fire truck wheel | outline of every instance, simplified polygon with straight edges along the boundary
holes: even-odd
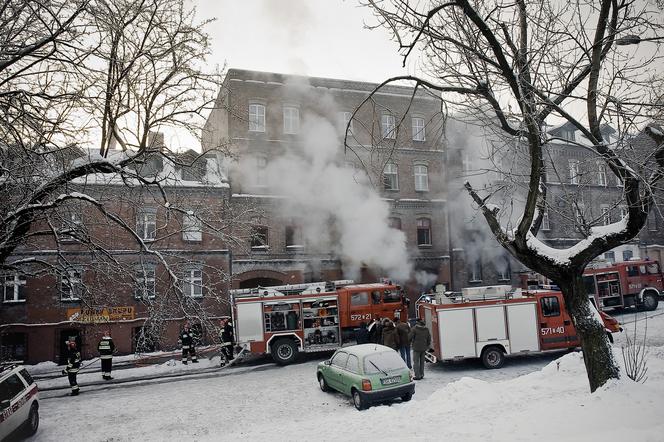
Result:
[[[481,356],[482,362],[485,367],[489,369],[496,369],[502,367],[504,363],[505,357],[503,351],[498,347],[492,346],[484,349]]]
[[[292,363],[296,358],[298,353],[298,349],[296,345],[292,340],[288,339],[280,339],[271,345],[271,353],[272,357],[277,364],[282,365],[286,365]]]
[[[643,302],[642,306],[643,310],[650,311],[652,311],[656,309],[658,305],[658,295],[651,291],[647,291],[643,296]]]
[[[353,389],[352,393],[353,403],[357,410],[363,410],[367,408],[367,404],[365,400],[362,397],[358,390],[354,389]]]
[[[319,373],[318,375],[318,379],[320,388],[323,392],[327,392],[330,391],[329,387],[326,382],[322,373]]]

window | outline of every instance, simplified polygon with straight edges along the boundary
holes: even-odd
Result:
[[[0,402],[6,401],[10,401],[23,392],[25,386],[18,376],[19,375],[13,374],[4,380],[0,384]]]
[[[464,153],[462,161],[462,168],[463,172],[469,172],[473,170],[472,165],[472,160],[469,154],[468,153]]]
[[[481,261],[480,259],[476,259],[471,263],[470,270],[470,282],[477,282],[482,281],[482,266]]]
[[[351,118],[352,118],[352,112],[342,112],[341,115],[342,127],[342,131],[346,131],[347,126],[349,129],[349,134],[353,134],[353,122]],[[349,125],[350,122],[350,127]]]
[[[429,191],[428,182],[428,170],[427,166],[421,165],[414,165],[415,191]]]
[[[340,352],[342,351],[338,352],[333,356],[331,360],[331,364],[341,368],[345,368],[347,362],[348,356],[349,355],[345,352]]]
[[[60,231],[62,241],[76,241],[76,233],[79,232],[82,225],[82,216],[80,212],[76,211],[71,211],[64,214],[63,219],[64,217]]]
[[[368,305],[369,303],[369,293],[367,292],[359,292],[355,293],[351,293],[351,305],[353,306],[364,305]]]
[[[401,230],[402,228],[402,223],[400,218],[394,217],[389,217],[388,220],[389,226],[394,229]]]
[[[346,367],[346,371],[347,370],[353,373],[359,374],[359,360],[357,356],[353,355],[349,355]]]
[[[418,246],[431,246],[431,223],[429,219],[425,218],[421,218],[417,220],[417,242]]]
[[[249,104],[249,131],[256,132],[265,132],[265,106],[261,104]]]
[[[25,361],[27,358],[27,333],[2,333],[0,336],[0,360],[11,361]],[[22,369],[21,373],[26,381],[30,384],[32,384],[32,378],[28,375],[24,375]]]
[[[73,301],[80,300],[83,291],[82,270],[80,269],[70,269],[60,278],[60,293],[62,301]]]
[[[605,252],[604,257],[604,259],[608,261],[612,264],[616,263],[615,262],[615,252],[611,251],[609,252]]]
[[[175,168],[177,176],[183,181],[191,181],[200,182],[204,179],[207,169],[207,159],[203,158],[200,158],[191,164],[176,164]]]
[[[12,302],[25,302],[26,298],[25,293],[25,287],[26,281],[24,277],[17,273],[12,275],[8,275],[0,277],[0,281],[2,281],[3,297],[3,302],[9,303]]]
[[[627,250],[623,250],[622,255],[623,257],[623,261],[628,261],[632,259],[633,257],[633,251],[630,249],[625,249]]]
[[[498,264],[497,272],[499,281],[507,281],[511,280],[511,271],[509,259],[506,257],[503,259],[498,261],[497,266]]]
[[[134,297],[137,299],[151,299],[155,298],[156,292],[156,277],[155,279],[156,267],[154,264],[147,264],[137,268],[136,273],[136,284],[134,292]]]
[[[626,218],[628,215],[628,210],[627,206],[620,206],[620,213],[621,219]]]
[[[285,134],[297,134],[299,131],[299,109],[295,107],[283,107],[283,130]]]
[[[372,304],[376,305],[381,303],[381,292],[379,291],[372,291],[371,294]]]
[[[548,231],[551,230],[550,223],[549,211],[548,208],[545,208],[542,217],[541,229],[544,231]]]
[[[540,303],[542,311],[543,317],[551,317],[560,315],[560,307],[559,302],[557,297],[544,297],[540,299]]]
[[[577,160],[569,160],[568,159],[570,184],[579,184],[579,161]]]
[[[563,129],[561,132],[561,137],[566,140],[570,141],[574,141],[575,139],[575,130],[573,129]]]
[[[364,358],[364,373],[368,375],[381,373],[381,371],[388,372],[394,370],[402,369],[405,365],[398,352],[392,351],[387,351],[380,353],[372,353]]]
[[[647,221],[648,231],[657,231],[657,220],[656,213],[652,211],[648,214]]]
[[[383,301],[384,303],[388,303],[401,302],[401,295],[398,291],[394,291],[386,290],[385,289],[383,297]]]
[[[575,203],[574,206],[575,215],[576,223],[581,226],[584,222],[584,211],[585,207],[583,203]]]
[[[605,205],[601,205],[601,213],[602,211],[601,218],[601,224],[603,225],[607,225],[611,224],[610,210],[609,206]]]
[[[255,158],[256,163],[255,180],[255,186],[263,186],[267,185],[267,175],[266,171],[267,167],[267,158],[263,156],[259,156]]]
[[[186,213],[188,214],[183,214],[182,231],[182,239],[185,241],[202,241],[202,221],[191,212]]]
[[[268,244],[268,227],[260,224],[259,220],[254,220],[252,228],[250,240],[250,244],[251,248],[267,248]]]
[[[302,247],[302,232],[301,227],[297,225],[292,224],[285,227],[285,239],[286,247],[297,248]]]
[[[627,276],[630,277],[634,277],[639,276],[639,270],[638,266],[627,266]]]
[[[393,163],[387,163],[385,167],[383,175],[384,187],[385,190],[398,190],[399,186],[398,185],[398,166]]]
[[[604,162],[600,161],[597,162],[598,170],[598,178],[597,176],[599,186],[607,186],[607,181],[606,166]]]
[[[388,114],[383,114],[381,117],[381,133],[383,138],[390,139],[395,139],[396,135],[395,123],[395,119],[394,115]]]
[[[145,208],[138,211],[137,216],[137,228],[136,232],[140,238],[146,241],[151,241],[155,239],[156,233],[156,209]]]
[[[185,271],[183,281],[183,295],[193,298],[199,298],[203,297],[203,271],[199,268],[192,268]]]
[[[412,132],[413,136],[412,137],[413,141],[425,141],[425,130],[424,119],[419,117],[412,117]]]

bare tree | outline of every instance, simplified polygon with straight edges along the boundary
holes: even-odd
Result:
[[[582,278],[583,269],[595,257],[635,237],[644,225],[653,204],[653,193],[664,172],[664,149],[661,132],[652,126],[646,129],[656,142],[650,156],[655,167],[649,175],[640,174],[623,160],[602,131],[604,124],[611,122],[624,134],[641,124],[660,107],[661,80],[654,76],[652,66],[661,59],[656,52],[639,53],[617,46],[622,36],[637,34],[644,38],[663,35],[661,12],[656,5],[623,0],[565,2],[516,0],[487,2],[462,0],[423,2],[393,0],[377,1],[370,0],[365,3],[374,10],[380,25],[391,30],[406,61],[419,52],[423,75],[390,78],[382,85],[397,81],[409,81],[420,88],[439,94],[454,116],[492,130],[524,160],[525,168],[512,171],[523,176],[525,193],[522,208],[510,222],[501,217],[507,208],[494,203],[500,191],[474,188],[468,181],[465,186],[499,244],[526,266],[548,277],[561,287],[568,308],[580,337],[591,391],[620,374],[601,322],[591,310]],[[547,199],[546,147],[553,139],[545,130],[547,119],[567,122],[586,139],[585,147],[602,160],[623,186],[627,212],[619,222],[606,226],[592,226],[580,219],[583,236],[576,245],[567,249],[555,249],[546,245],[537,237]]]
[[[186,303],[180,267],[193,258],[162,254],[170,238],[192,227],[182,224],[185,218],[215,234],[221,241],[231,241],[228,210],[205,204],[204,185],[198,193],[199,207],[195,210],[193,200],[175,191],[187,178],[182,174],[198,173],[196,181],[217,184],[223,179],[220,151],[225,146],[214,146],[206,152],[173,153],[154,137],[156,132],[189,132],[192,139],[199,136],[206,112],[211,109],[222,80],[219,72],[206,70],[209,41],[204,29],[208,23],[197,21],[193,7],[185,0],[53,0],[45,1],[1,0],[0,7],[0,196],[0,270],[33,275],[54,274],[66,283],[70,278],[67,256],[63,251],[75,240],[77,250],[86,249],[99,277],[97,287],[112,287],[113,275],[126,274],[127,263],[113,254],[113,245],[97,235],[100,226],[116,231],[105,238],[125,235],[134,244],[137,252],[161,265],[176,300],[159,314],[173,316],[176,306],[185,316],[205,316],[200,303]],[[141,207],[148,202],[163,211],[156,238],[146,242],[138,230],[132,213],[126,213],[127,206]],[[47,260],[30,251],[46,248],[56,250],[58,260]],[[86,215],[96,227],[71,221]],[[151,309],[164,307],[145,298]],[[88,298],[85,302],[97,306],[100,299]],[[156,161],[160,167],[150,171]]]

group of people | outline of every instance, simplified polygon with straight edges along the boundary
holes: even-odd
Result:
[[[418,319],[415,325],[412,328],[409,323],[396,317],[392,321],[388,318],[383,318],[375,317],[369,325],[363,322],[360,324],[360,328],[356,332],[356,344],[375,343],[387,346],[399,352],[404,361],[409,368],[414,370],[414,380],[421,380],[424,376],[425,353],[431,346],[431,335],[429,330],[421,319]],[[412,361],[411,358],[411,349],[412,351]]]
[[[71,390],[71,396],[75,396],[79,394],[80,388],[77,383],[77,375],[81,367],[81,354],[76,341],[76,337],[69,337],[66,343],[66,359],[67,363],[66,368],[62,370],[62,375],[67,375]],[[97,348],[100,356],[101,364],[102,379],[107,380],[112,380],[111,372],[112,370],[112,359],[115,352],[115,345],[110,335],[110,331],[106,330],[98,344]]]
[[[222,358],[221,366],[224,366],[233,360],[234,355],[233,350],[235,344],[233,328],[230,318],[224,318],[220,320],[219,335],[221,345],[220,349]],[[181,346],[182,354],[181,362],[186,366],[189,361],[193,363],[198,363],[196,352],[196,345],[198,338],[196,332],[192,329],[191,325],[188,321],[180,334],[179,341]]]

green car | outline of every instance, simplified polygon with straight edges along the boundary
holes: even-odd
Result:
[[[416,390],[410,370],[396,351],[386,346],[375,344],[363,344],[338,349],[329,360],[319,363],[317,370],[317,377],[321,390],[326,391],[333,389],[352,397],[355,407],[359,410],[363,410],[373,403],[398,398],[408,402]]]

